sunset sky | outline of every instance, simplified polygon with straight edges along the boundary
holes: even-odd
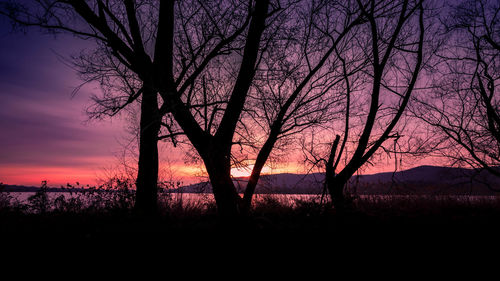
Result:
[[[59,186],[67,183],[96,184],[96,179],[107,177],[118,166],[126,144],[131,137],[126,130],[127,123],[122,115],[111,119],[89,122],[84,110],[90,103],[90,94],[100,90],[94,86],[84,87],[72,98],[72,90],[81,83],[76,73],[58,57],[77,53],[89,43],[69,36],[53,36],[31,30],[26,34],[11,32],[11,26],[4,18],[0,18],[0,132],[0,182],[6,184],[39,185],[42,180],[47,180],[49,185]],[[165,147],[162,159],[164,173],[175,173],[174,179],[188,183],[197,181],[201,170],[196,166],[185,166],[181,151],[172,151],[170,147]],[[242,173],[235,171],[236,176]]]
[[[119,163],[119,157],[123,151],[123,145],[130,137],[126,130],[126,122],[123,117],[89,122],[84,110],[90,103],[89,94],[100,90],[96,87],[90,86],[82,88],[73,98],[71,93],[81,82],[74,71],[61,60],[58,55],[66,56],[77,53],[92,43],[68,36],[56,36],[42,34],[35,30],[30,30],[27,34],[12,33],[10,25],[4,18],[0,18],[0,180],[3,184],[39,185],[42,180],[47,180],[50,187],[77,182],[94,185],[97,178],[106,177]],[[185,166],[182,151],[172,151],[170,146],[163,149],[161,160],[164,170],[174,175],[174,179],[189,183],[200,179],[194,176],[200,173],[199,166]],[[275,170],[265,168],[263,173],[278,172],[301,172],[298,163],[294,162]],[[391,170],[394,164],[388,162],[374,168],[367,169],[366,173],[371,173]],[[424,162],[406,162],[406,168],[420,164],[428,164]],[[245,171],[234,171],[233,176],[245,176]]]

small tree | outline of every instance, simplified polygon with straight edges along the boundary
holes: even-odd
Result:
[[[263,168],[278,142],[284,142],[311,128],[327,123],[335,117],[329,109],[335,106],[344,98],[336,91],[343,80],[342,63],[335,55],[341,50],[345,52],[349,41],[353,39],[359,30],[359,26],[367,22],[359,7],[352,1],[346,1],[342,3],[326,1],[311,1],[305,2],[289,16],[293,23],[280,30],[279,39],[274,41],[272,47],[267,50],[261,63],[261,67],[254,81],[255,94],[251,97],[252,101],[246,113],[250,119],[255,121],[257,129],[263,139],[257,147],[255,161],[244,193],[243,204],[245,211],[250,208],[254,193]]]
[[[401,135],[396,131],[398,123],[403,116],[417,83],[417,79],[423,64],[424,38],[424,1],[357,1],[357,5],[367,22],[350,43],[348,51],[336,52],[337,57],[341,64],[343,79],[342,85],[345,105],[340,105],[345,116],[331,122],[331,130],[339,132],[331,143],[328,156],[324,162],[325,172],[325,185],[336,208],[342,209],[345,205],[345,186],[356,171],[369,161],[388,139],[397,138]],[[322,137],[311,140],[313,148],[309,150],[313,155],[314,147],[318,145],[317,140],[324,142]]]

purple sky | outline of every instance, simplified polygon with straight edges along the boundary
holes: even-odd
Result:
[[[26,34],[11,32],[10,24],[0,16],[0,182],[5,184],[40,185],[41,181],[46,180],[50,186],[59,186],[67,183],[96,184],[96,178],[104,178],[109,176],[109,171],[119,167],[120,157],[124,150],[123,144],[128,142],[131,136],[126,129],[127,123],[119,117],[102,121],[89,121],[84,109],[90,104],[90,95],[101,91],[98,87],[87,86],[81,89],[76,96],[72,97],[72,91],[81,83],[75,71],[65,64],[58,56],[67,57],[71,54],[77,54],[87,46],[92,47],[91,43],[66,35],[56,36],[43,34],[36,30],[31,30]],[[160,177],[164,179],[180,180],[185,183],[196,182],[201,171],[199,166],[186,166],[179,151],[172,151],[171,146],[161,145]]]
[[[0,182],[7,184],[40,185],[42,180],[48,180],[49,186],[58,186],[77,182],[94,185],[96,178],[106,176],[106,170],[113,169],[118,163],[117,155],[123,152],[122,144],[131,136],[125,131],[126,123],[119,118],[89,122],[84,110],[90,103],[89,94],[98,92],[99,88],[90,86],[83,88],[75,97],[71,95],[73,89],[81,83],[73,69],[66,65],[58,58],[57,54],[64,56],[77,53],[92,43],[74,37],[60,35],[56,37],[44,34],[32,29],[26,34],[12,33],[10,25],[5,18],[0,17]],[[160,177],[169,178],[162,175],[162,171],[188,183],[199,179],[192,176],[200,173],[199,166],[185,166],[180,152],[172,152],[171,146],[161,148]],[[366,172],[378,172],[392,169],[394,164],[388,162],[377,165],[377,170],[370,170]],[[286,167],[272,172],[300,172],[296,163],[290,163],[290,167]],[[238,172],[234,170],[234,175],[241,176],[249,171]],[[409,168],[417,163],[407,163]]]
[[[87,86],[72,98],[72,89],[81,83],[75,72],[61,61],[56,54],[65,55],[76,53],[90,43],[72,37],[45,35],[33,30],[26,34],[10,32],[10,24],[0,17],[0,182],[8,184],[22,184],[39,185],[42,180],[48,180],[50,185],[58,185],[76,181],[92,185],[94,179],[106,165],[111,165],[120,149],[118,141],[124,138],[125,133],[123,123],[120,119],[86,122],[87,118],[84,111],[89,102],[90,92],[99,90]]]

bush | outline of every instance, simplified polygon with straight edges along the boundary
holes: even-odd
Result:
[[[42,185],[38,191],[33,195],[28,198],[28,208],[35,213],[43,214],[50,210],[51,208],[51,203],[48,197],[47,192],[47,181],[42,181]]]

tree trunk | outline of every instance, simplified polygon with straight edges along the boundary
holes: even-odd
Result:
[[[224,153],[219,153],[212,150],[209,156],[204,158],[205,164],[213,190],[214,197],[216,202],[219,214],[225,219],[236,219],[240,214],[240,204],[241,198],[238,194],[231,178],[229,157],[220,156]]]
[[[262,170],[277,140],[279,130],[273,130],[272,132],[262,147],[258,154],[255,162],[245,190],[242,205],[242,212],[246,214],[251,210],[252,200],[258,182],[261,175]]]
[[[213,173],[209,175],[212,187],[218,210],[222,217],[231,219],[236,218],[240,215],[240,204],[241,198],[236,191],[235,187],[230,176],[231,175],[227,175],[218,173],[216,174]]]
[[[247,214],[250,212],[252,205],[252,201],[259,178],[261,173],[262,167],[257,168],[259,169],[253,169],[246,186],[242,203],[242,213]]]
[[[343,211],[346,207],[346,203],[344,189],[347,182],[350,178],[340,175],[332,175],[326,174],[326,186],[330,194],[334,208],[339,211]]]
[[[150,89],[145,88],[142,96],[141,109],[139,152],[138,171],[136,183],[136,194],[135,211],[142,214],[149,215],[153,214],[157,212],[157,192],[158,170],[159,163],[158,156],[158,135],[160,127],[160,118],[158,110],[158,103],[156,93]]]

